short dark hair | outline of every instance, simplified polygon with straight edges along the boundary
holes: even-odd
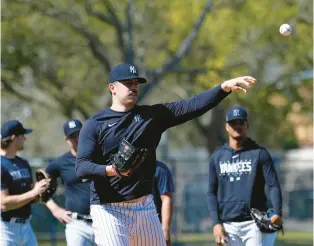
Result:
[[[10,137],[5,138],[1,139],[1,149],[5,149],[9,147],[9,146],[12,141],[11,135]]]

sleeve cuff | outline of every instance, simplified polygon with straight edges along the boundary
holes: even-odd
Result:
[[[212,227],[213,227],[217,224],[222,224],[218,217],[218,215],[216,216],[211,216],[212,218],[211,219],[212,223]]]
[[[278,214],[276,215],[282,216],[282,209],[280,209],[276,208],[278,209],[274,209],[275,214]]]
[[[222,93],[226,96],[232,93],[232,90],[231,90],[228,92],[227,92],[222,89],[222,85],[221,83],[218,87],[220,88],[221,93]]]
[[[107,177],[106,172],[106,165],[97,165],[95,168],[94,173],[98,176],[103,176]]]
[[[214,222],[213,220],[212,224],[212,228],[216,227],[215,226],[215,225],[220,224],[222,224],[222,221],[221,223],[218,219],[217,221]]]

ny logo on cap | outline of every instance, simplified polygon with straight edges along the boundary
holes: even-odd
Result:
[[[76,123],[74,121],[70,121],[68,124],[70,128],[75,128],[76,127]]]
[[[135,73],[134,74],[136,73],[136,69],[135,66],[130,66],[129,68],[131,73]]]
[[[233,116],[240,116],[240,110],[238,109],[234,109],[233,112]]]

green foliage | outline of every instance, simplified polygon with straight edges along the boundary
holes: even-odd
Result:
[[[190,96],[231,77],[249,74],[259,79],[257,85],[246,95],[236,94],[229,97],[222,105],[222,110],[233,104],[241,104],[249,110],[252,136],[272,147],[279,148],[295,139],[291,124],[287,119],[297,103],[298,113],[305,114],[311,112],[312,98],[312,82],[308,79],[302,79],[299,73],[308,70],[312,70],[312,22],[310,1],[285,0],[271,1],[244,0],[230,1],[194,1],[190,0],[158,1],[129,0],[124,2],[109,0],[35,0],[31,1],[13,0],[4,0],[3,5],[2,32],[2,84],[5,95],[10,94],[30,105],[34,103],[70,118],[78,113],[85,119],[111,102],[105,86],[111,67],[122,62],[134,62],[140,67],[140,71],[153,83],[143,89],[144,97],[150,93],[150,89],[159,88],[160,81],[169,91],[167,101],[174,100],[178,90],[184,90],[184,96]],[[200,144],[199,139],[212,134],[216,125],[223,125],[223,118],[214,109],[211,123],[205,124],[200,120],[196,124],[201,134],[196,134],[192,127],[187,127],[186,140]],[[281,23],[292,23],[293,33],[288,37],[281,36],[278,29]],[[223,130],[213,140],[213,146],[218,144],[217,137],[221,137]],[[198,19],[201,24],[196,28]],[[147,96],[145,102],[151,101]]]
[[[312,98],[312,78],[306,80],[302,76],[301,71],[312,71],[312,40],[309,35],[312,31],[312,23],[303,20],[312,20],[305,14],[306,3],[301,1],[286,1],[282,0],[277,2],[267,1],[240,1],[233,6],[219,7],[222,3],[218,1],[215,7],[216,11],[208,17],[199,38],[188,56],[184,61],[185,65],[192,64],[199,67],[204,66],[208,71],[204,74],[198,74],[194,80],[196,91],[214,86],[218,82],[229,78],[248,74],[257,78],[258,82],[247,95],[239,94],[231,96],[224,104],[225,109],[234,104],[241,105],[248,109],[250,117],[251,136],[273,148],[289,148],[298,146],[292,123],[288,121],[289,115],[294,112],[295,104],[299,105],[298,113],[308,115],[308,121],[311,122],[311,118]],[[293,27],[292,35],[288,37],[280,36],[278,27],[283,23],[291,23]],[[209,129],[208,136],[212,133]],[[284,105],[280,102],[284,100]]]

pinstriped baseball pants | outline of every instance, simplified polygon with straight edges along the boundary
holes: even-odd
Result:
[[[152,195],[149,195],[138,201],[131,203],[125,203],[121,202],[102,205],[91,205],[91,214],[93,221],[92,225],[94,230],[96,244],[100,246],[164,246],[166,245],[160,221],[157,214]]]
[[[254,221],[252,220],[253,221],[235,222],[231,222],[223,223],[223,225],[225,229],[228,234],[228,246],[273,246],[276,238],[276,233],[262,233],[256,225]]]

